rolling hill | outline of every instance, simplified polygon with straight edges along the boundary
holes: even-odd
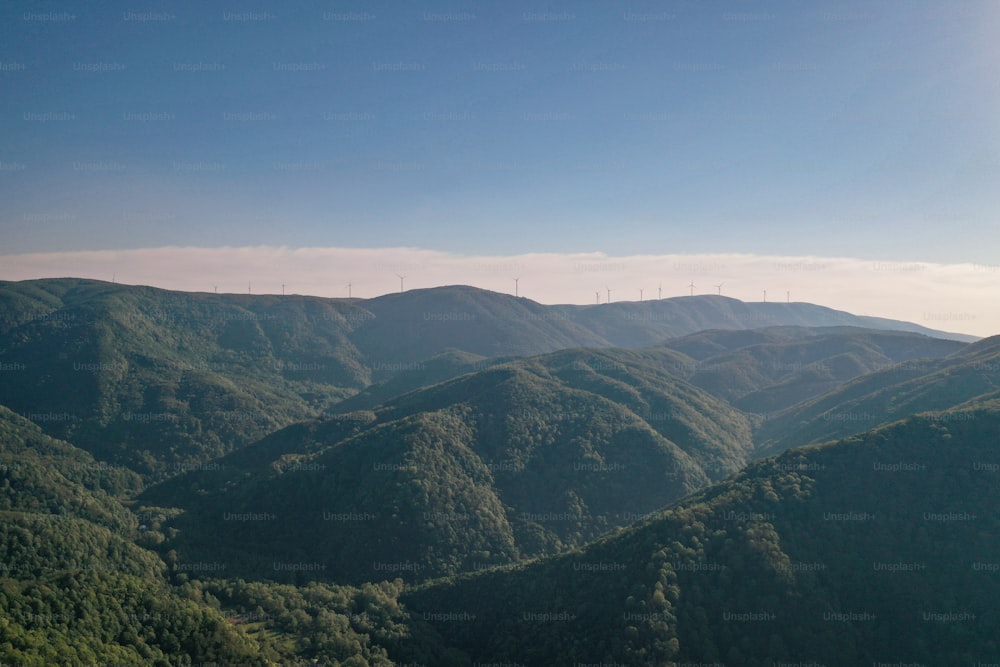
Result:
[[[709,330],[666,342],[662,347],[684,353],[692,358],[692,363],[679,369],[683,378],[747,413],[771,414],[834,389],[860,376],[913,362],[942,358],[966,348],[962,343],[912,333],[880,331],[850,327],[774,327],[747,331]]]
[[[373,578],[377,564],[409,564],[399,575],[410,581],[499,564],[578,546],[742,467],[752,450],[749,423],[736,410],[670,375],[651,370],[642,352],[563,351],[473,373],[405,395],[372,412],[351,413],[289,427],[214,463],[146,490],[140,502],[186,509],[169,527],[179,530],[177,539],[164,544],[188,561],[224,561],[247,577],[299,582],[317,578],[356,583]],[[282,572],[273,563],[314,563],[311,573]],[[675,355],[658,353],[661,362]]]

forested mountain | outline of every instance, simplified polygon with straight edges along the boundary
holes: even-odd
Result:
[[[226,560],[245,577],[294,581],[319,578],[356,583],[369,580],[384,568],[406,565],[399,576],[414,580],[510,562],[579,545],[741,468],[752,451],[749,422],[737,411],[664,371],[657,372],[643,352],[565,351],[484,370],[402,396],[373,412],[348,413],[323,421],[289,427],[202,470],[195,470],[146,491],[141,502],[188,510],[169,525],[180,533],[164,545],[184,560]],[[274,563],[311,562],[311,573],[275,569]],[[660,366],[674,354],[656,354]]]
[[[165,562],[151,549],[163,536],[156,531],[170,512],[144,509],[131,512],[113,496],[127,492],[138,482],[136,474],[95,461],[89,454],[41,433],[37,427],[0,406],[0,664],[45,667],[52,665],[278,665],[306,663],[324,665],[391,665],[388,650],[408,662],[416,655],[427,664],[460,664],[423,620],[408,615],[396,601],[402,582],[364,585],[358,588],[310,586],[300,589],[227,580],[189,581],[191,574],[226,576],[225,563],[178,563],[171,553]]]
[[[225,559],[240,568],[241,576],[292,581],[319,579],[356,583],[370,579],[376,566],[406,564],[401,576],[410,581],[516,561],[577,546],[742,468],[755,454],[748,417],[680,378],[686,375],[724,395],[768,389],[823,367],[822,374],[843,380],[862,369],[902,363],[914,356],[947,353],[963,345],[917,335],[850,330],[806,331],[779,329],[754,332],[711,332],[670,344],[701,356],[700,362],[667,346],[645,350],[570,350],[489,365],[474,361],[483,370],[402,395],[375,410],[338,414],[324,421],[290,427],[203,470],[194,470],[146,492],[144,502],[188,510],[169,525],[181,531],[167,546],[189,561]],[[273,563],[300,562],[315,564],[312,573],[274,570]],[[232,521],[225,517],[245,514],[262,520]],[[727,348],[713,355],[706,340]]]
[[[750,330],[709,330],[671,340],[643,350],[643,362],[658,371],[671,373],[707,391],[749,414],[770,414],[831,390],[859,376],[917,360],[942,358],[967,346],[960,342],[904,332],[880,331],[850,327],[769,327]],[[463,353],[447,352],[426,362],[420,370],[400,373],[373,384],[335,406],[333,410],[340,413],[374,408],[402,394],[487,367],[513,363],[517,357],[487,359]],[[626,362],[631,352],[611,347],[604,352],[616,359],[620,353]]]
[[[996,596],[1000,593],[996,557],[1000,550],[1000,485],[996,484],[1000,414],[995,407],[911,418],[905,422],[826,446],[797,449],[763,461],[633,527],[604,538],[578,551],[515,568],[464,575],[403,594],[403,603],[434,625],[450,645],[464,650],[472,662],[568,665],[590,662],[648,665],[707,663],[750,665],[803,664],[984,664],[998,656]]]
[[[310,417],[370,382],[370,370],[362,364],[345,334],[367,317],[367,312],[342,301],[306,298],[192,294],[68,279],[6,284],[0,290],[0,361],[11,370],[0,384],[0,402],[36,422],[51,435],[71,441],[101,459],[159,477],[223,454],[292,422]]]

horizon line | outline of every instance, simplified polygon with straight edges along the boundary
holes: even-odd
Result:
[[[971,336],[985,337],[1000,332],[1000,311],[992,306],[1000,289],[1000,264],[873,260],[845,257],[762,255],[747,253],[652,253],[617,256],[598,251],[583,253],[534,252],[515,255],[470,255],[408,247],[361,248],[264,246],[166,247],[123,250],[79,251],[0,255],[0,279],[14,281],[66,277],[107,281],[195,293],[290,293],[340,299],[370,299],[400,292],[399,275],[407,276],[404,291],[462,285],[549,305],[607,305],[609,288],[612,303],[643,303],[660,299],[690,297],[691,283],[707,286],[699,296],[720,296],[747,303],[808,303],[865,316],[899,320],[937,329],[943,326]]]

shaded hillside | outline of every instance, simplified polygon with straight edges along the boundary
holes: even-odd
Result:
[[[67,279],[2,284],[4,308],[0,313],[0,362],[10,369],[0,380],[0,401],[42,426],[49,434],[72,442],[104,460],[159,477],[220,455],[291,422],[311,416],[370,382],[369,373],[345,335],[364,318],[365,311],[341,302],[311,298],[191,294]]]
[[[589,329],[616,346],[631,348],[652,346],[668,338],[674,338],[709,329],[740,330],[784,326],[813,327],[831,327],[848,326],[864,328],[913,332],[967,342],[975,341],[976,337],[959,334],[947,334],[907,322],[856,315],[808,303],[779,303],[745,302],[724,296],[704,295],[637,302],[624,302],[593,306],[550,306],[560,315]]]
[[[601,348],[602,363],[641,373],[652,369],[684,380],[728,402],[743,412],[758,414],[770,414],[829,391],[859,376],[914,360],[941,358],[964,348],[967,344],[918,334],[843,327],[773,327],[753,330],[707,330],[638,351],[609,348]],[[372,385],[335,406],[334,411],[340,413],[363,409],[372,409],[393,398],[447,379],[486,368],[517,363],[513,358],[484,359],[451,351],[429,361],[418,370],[402,372]],[[556,352],[531,360],[542,365],[559,362],[560,353]]]
[[[168,543],[183,560],[223,560],[242,576],[290,581],[321,579],[355,582],[397,573],[375,564],[398,566],[398,576],[411,580],[474,569],[580,545],[740,468],[751,450],[748,422],[737,412],[694,387],[652,368],[642,352],[565,351],[474,373],[406,395],[373,412],[350,413],[321,422],[293,426],[216,462],[209,469],[194,471],[146,491],[142,502],[187,509],[171,526],[181,530],[176,540]],[[313,563],[308,572],[288,572],[272,567],[275,562]],[[658,353],[661,363],[673,354]]]
[[[50,438],[35,424],[0,405],[0,473],[7,475],[7,480],[14,480],[17,474],[43,475],[53,486],[64,490],[79,489],[100,496],[116,497],[129,495],[141,489],[141,481],[137,474],[124,468],[97,461],[88,453],[65,442]],[[16,483],[8,481],[3,490],[9,493],[16,490],[19,498],[37,498],[38,494],[24,493],[20,485],[28,478],[16,477],[23,482]]]
[[[169,512],[146,508],[134,515],[105,491],[127,488],[138,480],[134,473],[95,462],[89,454],[41,433],[37,427],[0,406],[0,664],[41,667],[53,665],[240,665],[313,664],[388,665],[390,649],[399,660],[445,665],[461,665],[424,621],[409,616],[396,601],[402,582],[365,585],[359,588],[313,586],[301,589],[218,580],[204,584],[188,581],[191,573],[226,575],[219,563],[179,563],[174,554],[166,553],[166,563],[155,553],[136,544],[155,545],[164,538],[158,531]]]
[[[470,574],[429,585],[401,596],[412,613],[429,620],[449,645],[465,652],[470,662],[566,665],[595,662],[641,665],[723,663],[737,665],[814,664],[976,664],[998,655],[996,598],[1000,591],[995,554],[1000,553],[1000,486],[996,483],[1000,414],[993,409],[921,417],[830,445],[798,449],[761,462],[642,523],[569,554],[509,569]]]
[[[879,331],[849,327],[781,327],[744,331],[705,331],[664,343],[662,347],[687,354],[695,360],[690,366],[678,369],[682,377],[746,412],[769,414],[827,392],[857,377],[914,360],[941,358],[965,348],[967,344],[912,333]]]
[[[984,402],[1000,396],[1000,337],[992,337],[968,346],[943,359],[906,361],[858,378],[834,390],[771,416],[760,427],[755,436],[760,454],[764,455],[802,444],[821,442],[857,433],[924,411],[937,411]]]
[[[387,378],[376,381],[356,394],[345,399],[332,408],[333,412],[342,414],[359,410],[367,410],[374,409],[404,394],[487,367],[512,361],[517,357],[505,357],[490,359],[474,354],[457,351],[446,351],[410,369],[402,369]]]

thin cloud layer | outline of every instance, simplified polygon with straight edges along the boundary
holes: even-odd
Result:
[[[901,319],[939,329],[985,336],[1000,333],[1000,318],[995,297],[1000,286],[1000,265],[884,261],[810,256],[792,257],[740,254],[690,254],[611,256],[601,253],[556,254],[545,253],[504,256],[469,256],[415,248],[258,247],[174,247],[5,255],[0,257],[0,279],[15,280],[71,276],[154,286],[174,290],[229,293],[307,294],[316,296],[370,298],[403,289],[415,289],[460,284],[526,297],[542,303],[606,303],[610,294],[611,302],[648,300],[694,294],[718,294],[749,301],[771,301],[805,301],[860,314]]]

